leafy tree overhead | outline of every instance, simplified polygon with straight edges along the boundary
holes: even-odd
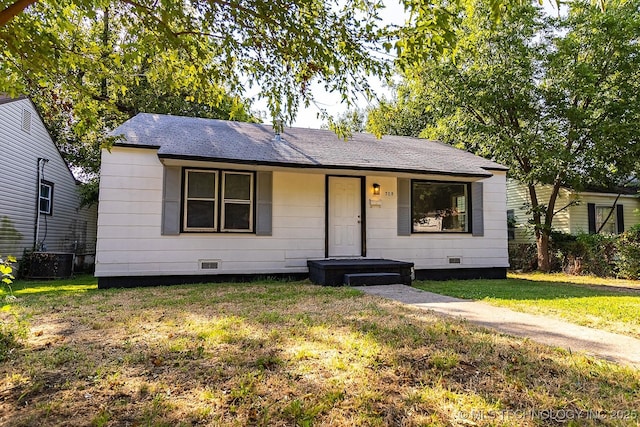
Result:
[[[323,81],[327,89],[342,93],[345,100],[354,99],[350,94],[368,90],[368,74],[384,75],[388,70],[388,61],[372,55],[371,50],[386,33],[377,23],[378,11],[382,6],[380,1],[270,0],[229,0],[180,2],[147,0],[88,0],[0,1],[0,91],[12,95],[29,94],[39,107],[48,127],[72,166],[80,167],[89,178],[96,177],[99,165],[99,148],[105,141],[105,133],[138,112],[153,112],[241,120],[255,120],[249,112],[250,102],[241,96],[250,90],[267,99],[271,116],[286,124],[292,120],[301,104],[314,101],[308,87],[315,81]]]
[[[15,94],[35,85],[74,85],[92,97],[104,95],[100,81],[107,78],[115,89],[103,101],[117,104],[126,93],[130,79],[143,76],[152,83],[161,83],[168,89],[187,90],[198,103],[215,105],[225,93],[238,94],[253,87],[260,91],[259,96],[266,98],[271,115],[287,122],[294,117],[300,105],[313,100],[309,87],[313,81],[322,81],[328,89],[343,94],[348,101],[353,91],[368,91],[367,75],[384,73],[389,64],[370,53],[383,35],[377,21],[382,2],[375,0],[326,1],[322,0],[194,0],[187,2],[145,0],[52,0],[40,2],[19,0],[14,3],[0,2],[0,42],[3,57],[0,73],[1,90]],[[119,30],[110,32],[90,24],[108,16],[107,20]],[[11,16],[12,6],[17,10],[26,5],[26,9]],[[97,34],[87,39],[85,33],[96,29]],[[101,30],[109,33],[101,40]]]
[[[425,54],[417,66],[407,67],[394,100],[383,102],[369,114],[368,129],[376,133],[392,133],[437,138],[510,166],[510,175],[527,185],[531,203],[530,208],[537,243],[539,269],[550,269],[548,247],[554,216],[566,207],[555,205],[562,185],[580,189],[586,186],[613,187],[627,180],[637,172],[640,155],[640,50],[640,12],[638,2],[610,2],[604,11],[588,2],[572,1],[566,17],[547,17],[535,5],[521,4],[504,13],[498,23],[488,18],[488,4],[478,0],[472,7],[451,9],[451,14],[463,17],[456,35],[457,47],[446,55]],[[538,190],[541,183],[552,187],[549,198],[543,200]]]

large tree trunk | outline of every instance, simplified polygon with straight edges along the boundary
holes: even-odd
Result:
[[[560,185],[559,180],[555,181],[546,209],[542,209],[537,196],[537,192],[534,184],[529,182],[528,187],[532,210],[534,227],[535,227],[534,233],[536,241],[537,251],[538,270],[545,272],[551,272],[551,264],[549,251],[550,235],[554,213],[555,204],[559,193]]]
[[[548,234],[541,232],[536,235],[537,254],[538,266],[539,271],[548,272],[551,270],[551,265],[549,251],[549,247],[550,237]]]

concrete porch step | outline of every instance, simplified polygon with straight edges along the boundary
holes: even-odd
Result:
[[[402,276],[398,273],[375,272],[373,273],[352,273],[344,274],[344,284],[348,286],[377,285],[383,285],[398,284],[402,283]]]

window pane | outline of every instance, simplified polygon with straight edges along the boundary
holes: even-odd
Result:
[[[192,198],[215,198],[215,174],[213,173],[188,171],[188,193],[187,197]]]
[[[50,196],[50,191],[51,187],[47,185],[41,185],[40,188],[41,197],[44,198],[48,199]]]
[[[248,174],[241,174],[225,173],[224,197],[225,199],[246,200],[251,200],[251,180],[252,176]]]
[[[50,213],[50,205],[49,200],[41,198],[40,201],[40,208],[39,208],[41,213]]]
[[[224,229],[231,230],[250,230],[250,220],[251,204],[245,204],[225,203]]]
[[[467,186],[463,184],[418,182],[414,182],[412,192],[412,219],[414,232],[439,232],[443,231],[460,232],[468,232],[467,209],[468,202],[467,193]]]
[[[605,234],[616,234],[616,215],[615,210],[612,214],[611,211],[611,207],[597,206],[596,209],[596,230],[600,230],[600,228],[609,215],[611,212],[611,214],[607,222],[601,230],[600,233]]]
[[[187,202],[187,228],[206,228],[210,229],[214,228],[214,216],[215,202],[211,201],[197,201],[191,200]]]

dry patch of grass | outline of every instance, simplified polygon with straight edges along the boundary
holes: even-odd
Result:
[[[263,425],[267,426],[354,425],[554,425],[571,416],[576,425],[637,425],[640,396],[640,372],[476,328],[465,323],[431,315],[346,288],[325,288],[299,283],[218,284],[120,290],[85,290],[80,293],[23,294],[9,309],[29,318],[30,328],[26,341],[0,367],[0,424],[19,426],[34,425]]]

